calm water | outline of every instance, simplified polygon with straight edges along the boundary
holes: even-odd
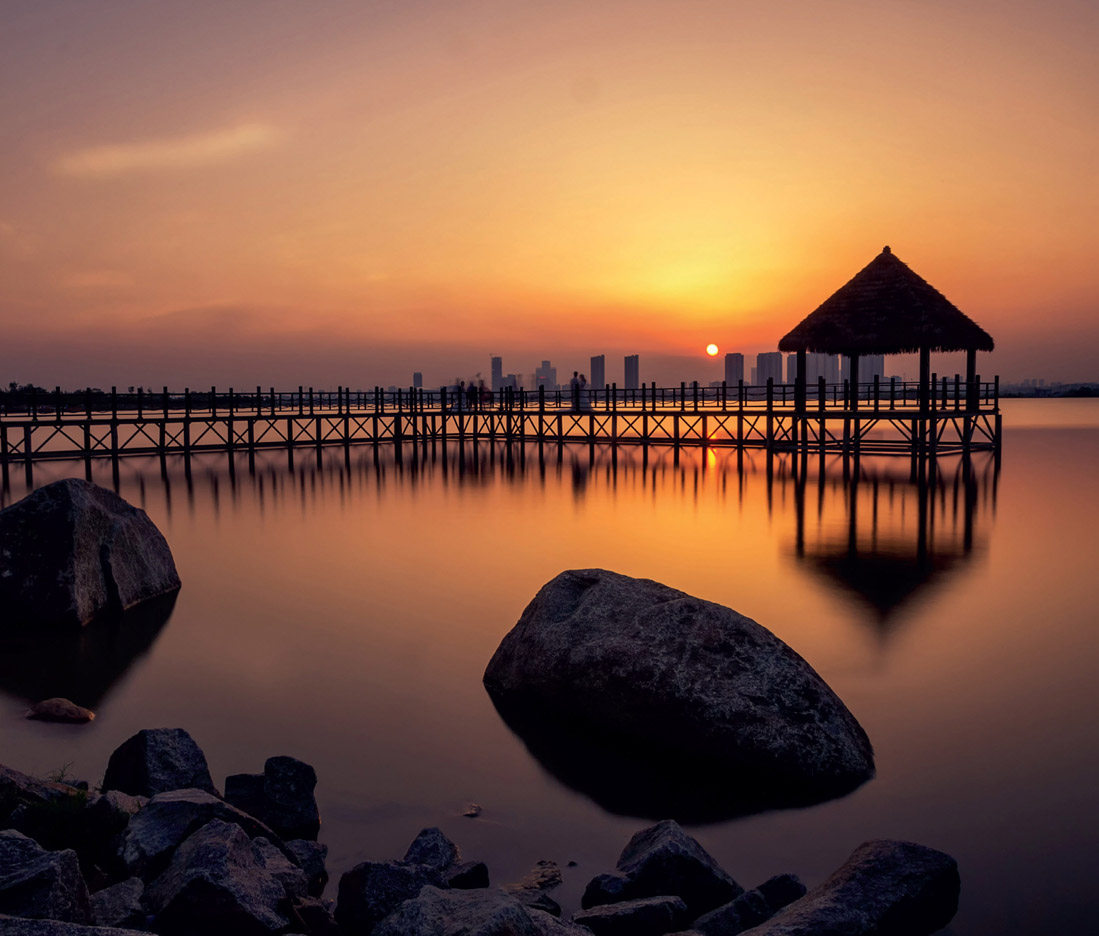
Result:
[[[982,456],[968,474],[948,458],[930,485],[911,480],[907,460],[862,460],[857,476],[837,459],[810,459],[803,482],[788,458],[720,451],[564,448],[468,448],[402,459],[366,447],[312,454],[269,453],[253,463],[216,456],[174,461],[134,460],[93,465],[93,477],[146,509],[171,543],[184,584],[168,620],[154,615],[113,640],[93,636],[38,652],[8,645],[0,661],[0,762],[42,775],[71,762],[70,772],[97,782],[112,748],[142,726],[185,726],[204,748],[217,784],[230,772],[260,770],[266,756],[286,752],[314,764],[332,877],[361,859],[399,856],[420,827],[438,823],[471,857],[486,859],[498,883],[517,878],[540,858],[579,862],[556,895],[569,910],[590,875],[611,868],[625,839],[646,821],[616,811],[636,809],[557,761],[544,766],[501,721],[480,684],[484,665],[538,588],[562,569],[597,566],[657,580],[736,609],[767,626],[809,660],[861,720],[877,749],[878,777],[842,800],[698,826],[696,836],[746,887],[787,869],[815,885],[868,837],[906,837],[946,850],[960,860],[963,902],[951,933],[1077,930],[1094,919],[1095,801],[1099,578],[1095,573],[1099,401],[1006,401],[1003,468]],[[48,726],[20,718],[29,697],[64,694],[99,711],[90,727]],[[37,466],[31,484],[84,473],[83,463]],[[22,467],[11,470],[4,504],[27,493]],[[481,819],[459,816],[469,801],[484,805]]]

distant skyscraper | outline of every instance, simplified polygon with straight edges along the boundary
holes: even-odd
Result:
[[[753,366],[750,370],[750,375],[749,384],[753,386],[757,385],[758,381],[758,371],[757,367]]]
[[[867,355],[860,363],[860,381],[864,380],[872,382],[876,375],[879,379],[879,383],[884,377],[884,355]],[[865,361],[865,370],[862,362]]]
[[[759,385],[765,385],[770,378],[777,385],[783,383],[783,357],[781,352],[762,352],[757,355],[757,380]]]
[[[737,385],[740,381],[744,379],[744,356],[740,353],[727,353],[725,356],[724,371],[726,385]]]
[[[495,392],[503,388],[502,358],[494,355],[491,359],[491,389]]]
[[[421,389],[423,386],[423,377],[422,372],[414,372],[413,377],[413,387],[416,389]]]
[[[600,355],[592,356],[590,362],[590,378],[589,385],[595,389],[603,389],[606,384],[605,375],[605,356],[601,354]]]
[[[625,356],[625,364],[624,385],[626,389],[638,389],[640,385],[639,376],[639,355],[635,354]]]
[[[543,360],[540,367],[536,368],[535,373],[536,386],[544,386],[549,390],[556,390],[557,386],[556,370],[551,364],[550,360]]]

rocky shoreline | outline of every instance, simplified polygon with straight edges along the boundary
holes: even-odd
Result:
[[[10,936],[115,936],[144,932],[176,936],[283,936],[663,936],[669,934],[781,936],[815,933],[930,933],[946,925],[956,912],[960,883],[955,861],[945,854],[910,842],[865,842],[828,880],[808,892],[796,875],[783,873],[747,891],[674,821],[666,820],[638,832],[625,847],[615,868],[594,876],[584,892],[581,909],[566,921],[550,892],[562,881],[559,867],[546,860],[518,883],[494,887],[486,864],[464,859],[457,845],[436,828],[422,829],[401,859],[362,862],[341,873],[335,900],[325,898],[327,848],[316,840],[321,823],[314,793],[317,777],[310,766],[286,755],[269,758],[262,773],[229,776],[222,796],[213,784],[202,750],[182,728],[140,731],[112,753],[101,787],[40,780],[0,766],[0,933]]]

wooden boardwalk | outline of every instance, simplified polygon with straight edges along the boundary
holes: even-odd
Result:
[[[985,449],[999,452],[1001,435],[998,383],[965,382],[956,377],[934,381],[926,399],[917,384],[878,380],[853,388],[846,384],[736,386],[659,388],[654,385],[626,390],[614,386],[582,392],[506,390],[469,397],[452,390],[298,390],[210,391],[111,393],[90,390],[77,393],[0,394],[0,464],[40,460],[246,451],[351,445],[424,445],[460,441],[666,445],[923,456],[932,457]]]

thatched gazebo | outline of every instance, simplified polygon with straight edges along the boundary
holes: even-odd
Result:
[[[780,340],[779,351],[798,353],[797,401],[803,409],[806,401],[806,352],[847,355],[850,360],[852,399],[857,407],[858,361],[860,355],[920,353],[920,404],[925,407],[930,399],[930,352],[967,351],[966,393],[968,410],[974,408],[976,397],[976,351],[992,351],[995,345],[991,336],[894,255],[888,247]]]

